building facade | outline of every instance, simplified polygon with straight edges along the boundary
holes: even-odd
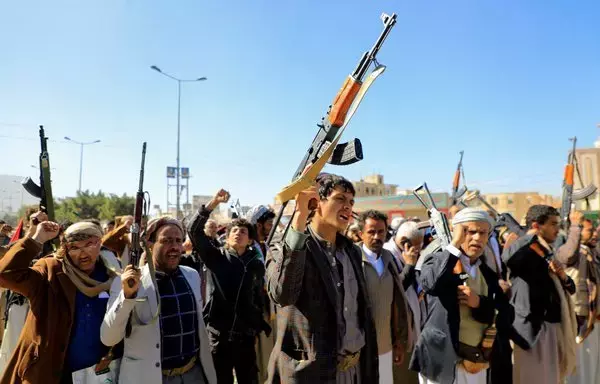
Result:
[[[579,189],[585,186],[592,184],[596,186],[600,186],[600,140],[595,142],[595,148],[576,149],[576,157],[578,161],[581,178],[577,176],[577,170],[574,176],[574,188]],[[588,208],[585,200],[576,202],[576,207],[581,210],[596,211],[600,210],[600,194],[596,193],[589,201],[589,208]]]
[[[397,191],[397,185],[389,184],[385,184],[383,175],[377,174],[367,176],[359,181],[353,182],[356,192],[356,197],[385,196],[396,195]]]
[[[396,217],[400,217],[411,218],[416,217],[422,220],[427,220],[428,216],[427,211],[416,197],[412,193],[402,195],[359,197],[355,199],[354,212],[361,213],[370,210],[377,210],[386,214],[390,222]],[[438,210],[447,214],[450,206],[450,195],[444,191],[440,193],[432,193],[433,200]]]
[[[543,204],[559,208],[561,204],[560,198],[549,195],[542,195],[537,192],[516,192],[514,193],[502,193],[482,195],[486,202],[490,204],[495,210],[501,213],[509,213],[518,221],[522,224],[524,224],[525,216],[529,208],[533,205]],[[475,204],[476,200],[475,199],[473,206],[479,206]]]

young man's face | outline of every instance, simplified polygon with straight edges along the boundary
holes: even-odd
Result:
[[[257,230],[258,234],[262,239],[266,239],[268,236],[273,226],[274,219],[269,219],[262,223],[258,222],[257,225]]]
[[[588,222],[584,222],[582,231],[581,236],[581,241],[582,243],[591,247],[595,247],[597,242],[597,235],[592,224]]]
[[[227,245],[232,248],[236,249],[245,248],[249,246],[251,242],[250,235],[247,227],[243,226],[235,226],[231,228],[231,229],[227,238]]]
[[[365,222],[363,229],[361,233],[361,239],[367,248],[373,252],[377,253],[378,255],[381,251],[387,235],[387,223],[383,220],[379,220],[368,218]]]
[[[552,244],[557,238],[559,233],[560,227],[560,219],[557,215],[555,216],[550,216],[544,224],[534,223],[537,227],[538,235],[544,239],[547,243]]]
[[[346,192],[341,188],[335,188],[329,196],[325,200],[321,200],[318,205],[317,212],[324,222],[336,228],[339,232],[343,233],[347,227],[352,217],[352,210],[354,203],[354,194],[350,192]]]

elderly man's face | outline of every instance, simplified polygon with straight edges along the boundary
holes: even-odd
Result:
[[[101,243],[99,238],[94,236],[84,240],[72,242],[67,244],[68,257],[72,260],[73,265],[88,275],[92,273],[95,267],[96,262],[100,253]]]
[[[207,236],[211,238],[215,238],[217,234],[218,227],[216,222],[212,220],[210,220],[206,222],[204,231]]]
[[[468,222],[463,224],[465,233],[463,243],[462,241],[461,247],[462,251],[473,261],[480,257],[483,253],[488,241],[489,235],[491,229],[489,223],[485,222]]]

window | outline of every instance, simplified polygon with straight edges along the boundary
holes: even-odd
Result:
[[[513,200],[509,198],[508,199],[508,205],[512,205],[513,204]]]
[[[498,198],[496,197],[492,197],[490,200],[490,204],[495,205],[499,204],[498,203]]]

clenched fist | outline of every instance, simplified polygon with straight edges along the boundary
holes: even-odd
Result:
[[[35,233],[30,237],[38,243],[43,244],[50,240],[54,239],[58,234],[60,228],[59,224],[53,222],[47,221],[43,221],[37,225],[35,229]]]

